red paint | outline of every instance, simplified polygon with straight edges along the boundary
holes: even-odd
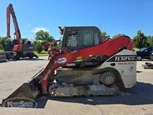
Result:
[[[107,56],[110,57],[117,53],[122,46],[128,46],[127,49],[132,50],[132,49],[134,45],[134,41],[129,38],[129,37],[124,36],[120,36],[116,38],[108,41],[107,42],[105,41],[104,43],[97,45],[84,49],[83,49],[79,51],[81,56],[84,58],[88,58],[90,54],[91,55],[94,56],[98,55],[102,55],[102,54]]]
[[[133,62],[120,62],[117,64],[122,65],[130,65],[135,63]]]
[[[132,50],[134,43],[129,37],[123,36],[119,36],[121,37],[118,37],[109,41],[105,41],[104,43],[90,47],[85,49],[79,50],[75,52],[68,52],[64,54],[58,54],[51,58],[48,64],[44,70],[42,74],[42,78],[41,85],[43,93],[47,93],[47,89],[48,81],[49,77],[53,79],[51,80],[54,80],[53,76],[54,72],[58,67],[63,66],[76,60],[76,57],[81,56],[82,56],[83,60],[85,58],[89,58],[89,55],[95,56],[104,54],[105,55],[109,57],[110,57],[117,53],[121,47],[122,48],[124,46],[128,46],[127,49]],[[62,63],[57,63],[57,60],[60,58],[66,58],[66,62]],[[117,63],[120,65],[135,64],[132,62],[123,62],[121,63]],[[64,50],[65,50],[65,48],[61,48]]]
[[[53,75],[54,73],[54,69],[55,71],[58,67],[63,66],[74,61],[75,60],[78,55],[79,57],[79,52],[68,52],[70,53],[61,54],[51,58],[48,64],[44,70],[42,74],[42,78],[41,83],[42,90],[44,94],[47,94],[47,90],[48,80],[50,77],[53,81],[54,79]],[[62,63],[58,64],[60,63],[57,63],[57,60],[60,58],[64,58],[62,57],[66,58],[66,62]]]

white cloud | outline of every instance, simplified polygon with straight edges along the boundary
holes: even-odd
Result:
[[[35,28],[31,31],[31,32],[35,33],[41,30],[49,32],[49,29],[48,29],[44,27],[37,27]]]

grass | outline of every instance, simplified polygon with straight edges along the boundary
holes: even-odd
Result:
[[[0,50],[0,52],[4,52],[4,50]]]
[[[34,53],[38,56],[40,57],[41,56],[48,56],[48,53],[44,51],[42,51],[39,55],[39,53],[35,51]]]
[[[140,49],[136,48],[132,48],[136,51],[138,51]]]
[[[38,52],[34,51],[34,53],[38,56],[48,56],[48,53],[44,51],[43,51],[39,54]],[[4,50],[0,50],[0,52],[4,52]]]

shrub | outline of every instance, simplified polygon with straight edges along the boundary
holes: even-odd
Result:
[[[39,42],[38,42],[35,44],[35,48],[36,52],[41,53],[43,50],[42,44]]]
[[[0,50],[3,50],[3,47],[1,43],[0,46]]]

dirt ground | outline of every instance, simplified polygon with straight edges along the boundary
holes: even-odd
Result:
[[[45,96],[38,99],[37,100],[37,108],[30,109],[20,108],[6,108],[0,107],[0,115],[55,115],[153,115],[153,70],[149,69],[144,69],[140,66],[146,62],[147,61],[141,61],[137,62],[137,82],[136,86],[131,89],[128,89],[126,92],[127,95],[123,95],[126,93],[120,93],[122,94],[116,96],[86,97],[64,98],[57,98],[45,97]],[[38,59],[28,60],[21,60],[16,62],[10,61],[11,62],[0,63],[0,101],[5,98],[10,94],[24,82],[28,81],[32,76],[40,70],[45,67],[48,62],[47,57],[42,57]]]

